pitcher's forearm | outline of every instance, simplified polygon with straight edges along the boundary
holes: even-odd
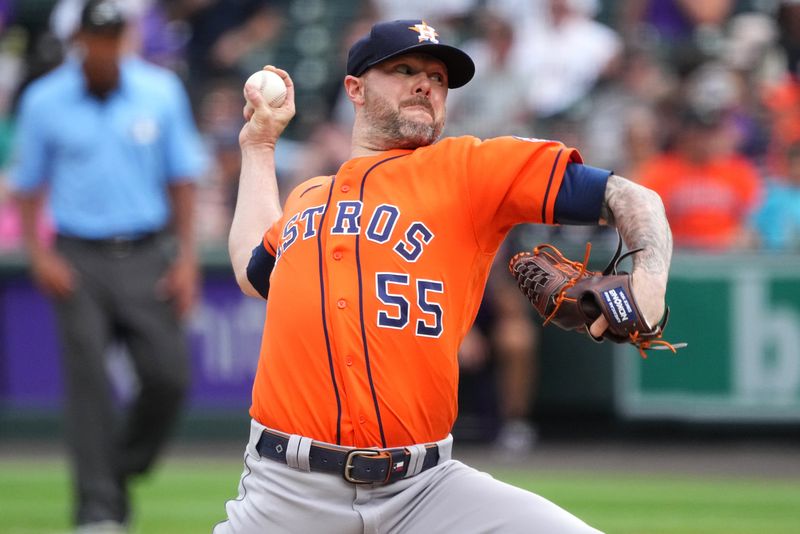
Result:
[[[264,233],[281,215],[281,211],[274,159],[274,149],[263,147],[247,147],[242,149],[242,163],[237,200],[229,237],[229,251],[234,272],[239,283],[243,290],[249,289],[246,272],[253,248],[262,240]]]
[[[658,194],[653,191],[619,176],[613,175],[608,180],[601,216],[608,224],[617,227],[628,249],[640,248],[643,250],[633,256],[634,272],[639,271],[647,274],[649,278],[660,283],[665,290],[672,253],[672,237],[662,201]]]

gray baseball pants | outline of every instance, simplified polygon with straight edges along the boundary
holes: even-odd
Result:
[[[82,524],[109,520],[123,523],[128,520],[129,510],[127,483],[129,477],[146,471],[152,464],[168,438],[177,420],[189,382],[189,358],[183,330],[171,303],[157,298],[155,285],[171,262],[170,247],[161,235],[130,245],[107,246],[59,236],[56,247],[70,262],[78,275],[76,290],[70,297],[54,301],[62,344],[65,393],[65,433],[73,466],[75,499],[75,523]],[[121,406],[117,401],[106,366],[106,350],[113,340],[120,340],[127,346],[140,386],[131,403]]]
[[[360,534],[417,533],[423,534],[504,533],[590,534],[599,532],[551,502],[537,495],[496,480],[489,475],[478,471],[450,458],[451,436],[439,443],[440,451],[440,464],[416,476],[385,485],[373,484],[355,485],[334,474],[300,471],[268,458],[261,458],[256,450],[256,444],[264,427],[253,420],[251,427],[251,436],[244,455],[244,469],[239,485],[239,497],[226,503],[227,519],[214,527],[213,534],[301,533]]]

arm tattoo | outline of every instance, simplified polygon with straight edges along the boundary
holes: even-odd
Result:
[[[656,192],[613,174],[608,180],[603,205],[601,209],[601,216],[609,225],[614,226],[619,230],[623,240],[629,249],[642,248],[643,251],[634,255],[634,269],[640,269],[655,274],[667,274],[672,252],[672,236],[661,199]]]

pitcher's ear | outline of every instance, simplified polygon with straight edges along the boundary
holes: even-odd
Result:
[[[357,105],[363,105],[365,99],[364,95],[365,89],[363,78],[350,75],[347,75],[344,79],[344,87],[347,95],[350,101]]]

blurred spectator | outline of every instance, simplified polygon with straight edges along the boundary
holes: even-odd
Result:
[[[778,32],[777,24],[773,17],[765,13],[753,12],[745,12],[733,16],[728,23],[727,42],[722,57],[729,66],[736,70],[758,72],[767,69],[772,70],[777,62],[775,58],[775,49],[777,44]],[[763,76],[772,76],[769,72],[759,72]]]
[[[787,175],[783,178],[770,180],[767,184],[764,202],[753,218],[753,227],[759,244],[766,249],[773,250],[800,252],[800,141],[789,148],[787,156]]]
[[[205,245],[224,245],[227,238],[237,192],[240,167],[240,152],[238,137],[242,122],[242,109],[244,102],[242,91],[243,83],[237,78],[222,78],[214,81],[201,98],[197,108],[198,125],[203,136],[208,153],[213,155],[212,163],[198,185],[196,222],[198,239]]]
[[[644,163],[637,179],[644,185],[658,192],[662,198],[671,227],[676,248],[689,248],[722,251],[744,246],[748,219],[761,199],[761,181],[754,165],[734,152],[729,117],[722,111],[687,108],[682,114],[673,147],[667,152]]]
[[[679,72],[690,70],[700,61],[719,56],[724,46],[724,26],[733,14],[737,4],[736,0],[643,0],[641,1],[619,2],[621,31],[627,42],[654,43],[661,48],[666,59],[676,67]]]
[[[376,10],[376,18],[382,20],[396,20],[414,18],[428,19],[435,20],[437,29],[447,27],[448,23],[456,19],[462,19],[468,17],[478,4],[478,0],[439,0],[435,2],[428,0],[371,0]]]
[[[17,89],[16,96],[32,81],[50,70],[59,64],[63,58],[64,50],[57,38],[50,30],[49,21],[50,14],[57,0],[40,0],[36,1],[18,1],[13,3],[13,32],[18,35],[23,49],[21,63],[23,67],[19,80],[14,80]]]
[[[641,174],[641,168],[643,164],[653,158],[661,152],[663,141],[663,134],[657,112],[648,106],[641,105],[631,107],[623,117],[622,123],[623,129],[622,148],[616,148],[621,152],[619,174],[634,180]]]
[[[527,89],[526,80],[510,63],[510,54],[514,41],[513,27],[510,22],[498,16],[489,13],[478,17],[479,37],[466,43],[463,48],[469,53],[476,65],[476,75],[468,85],[451,93],[449,98],[446,135],[458,135],[469,134],[481,138],[488,138],[500,135],[516,135],[526,137],[532,134],[531,128],[534,116],[520,103],[525,101]]]
[[[346,161],[349,157],[351,146],[351,138],[349,131],[332,122],[323,122],[315,127],[307,141],[297,147],[293,165],[284,176],[280,176],[282,192],[285,196],[286,191],[290,191],[308,176],[333,175],[337,173],[342,161]],[[286,148],[284,140],[282,138],[282,150]]]
[[[747,99],[748,86],[745,77],[727,67],[723,62],[710,61],[703,64],[690,73],[684,81],[680,98],[691,108],[709,116],[721,113],[725,115],[730,136],[730,149],[742,154],[747,149],[753,156],[766,134],[761,130],[756,118],[756,111],[753,107],[754,102]]]
[[[191,32],[186,17],[194,0],[150,0],[150,5],[142,14],[138,25],[140,40],[139,50],[142,57],[147,60],[176,72],[184,79],[188,78],[187,47]]]
[[[13,23],[14,15],[14,2],[11,0],[0,0],[0,41],[5,40],[5,33],[9,27]]]
[[[548,8],[548,0],[485,0],[485,9],[493,14],[511,22],[514,27],[514,34],[520,35],[528,28],[532,27],[539,20],[546,18],[546,11]],[[587,0],[591,3],[595,0]]]
[[[80,18],[73,54],[56,70],[30,84],[21,97],[14,160],[9,179],[19,204],[24,235],[34,281],[53,301],[61,337],[65,392],[65,433],[73,465],[75,501],[74,520],[81,532],[125,533],[129,519],[128,482],[151,467],[176,423],[189,381],[188,353],[181,320],[191,308],[197,291],[198,270],[193,231],[194,179],[203,170],[202,151],[184,90],[175,74],[124,54],[127,15],[114,0],[89,0]],[[106,350],[115,340],[127,344],[140,387],[123,407],[117,405],[106,365]],[[58,235],[54,248],[42,242],[33,224],[46,197],[49,201]]]
[[[772,134],[768,163],[770,174],[784,177],[788,171],[786,156],[789,152],[789,147],[800,141],[800,2],[782,1],[777,16],[780,44],[783,50],[785,59],[785,74],[778,83],[767,87],[765,94],[765,104],[769,112]]]
[[[2,25],[7,21],[10,14],[7,8],[0,7],[0,169],[5,167],[8,157],[13,127],[11,113],[19,84],[25,71],[25,65],[23,61],[26,36],[22,30],[16,27],[6,31]]]
[[[656,154],[662,149],[667,131],[660,117],[661,110],[673,98],[678,86],[675,76],[656,59],[654,50],[640,46],[632,45],[623,53],[608,82],[596,90],[587,103],[587,108],[581,130],[581,153],[586,161],[592,161],[604,168],[613,168],[618,175],[635,178],[642,162]]]
[[[262,68],[265,63],[269,63],[269,55],[265,48],[276,39],[283,26],[282,3],[266,0],[187,0],[190,7],[185,11],[191,34],[187,47],[190,88],[193,100],[197,102],[211,80],[221,77],[237,77],[244,80],[254,71]]]
[[[776,28],[772,19],[766,15],[752,12],[737,15],[730,20],[725,50],[719,63],[726,66],[729,74],[726,79],[722,78],[718,84],[725,84],[734,90],[735,101],[731,107],[738,137],[737,150],[740,154],[744,155],[760,168],[764,168],[770,136],[766,110],[762,97],[762,88],[766,80],[774,79],[778,61],[776,61]]]
[[[13,8],[13,0],[0,0],[0,33],[7,28],[9,22],[12,18]]]
[[[527,105],[538,118],[551,118],[568,111],[585,97],[608,70],[621,51],[621,40],[614,30],[592,19],[597,9],[597,0],[547,0],[549,8],[543,17],[530,20],[530,26],[517,35],[512,55],[512,68],[525,76],[527,81]],[[549,132],[537,132],[538,137],[552,137]]]

